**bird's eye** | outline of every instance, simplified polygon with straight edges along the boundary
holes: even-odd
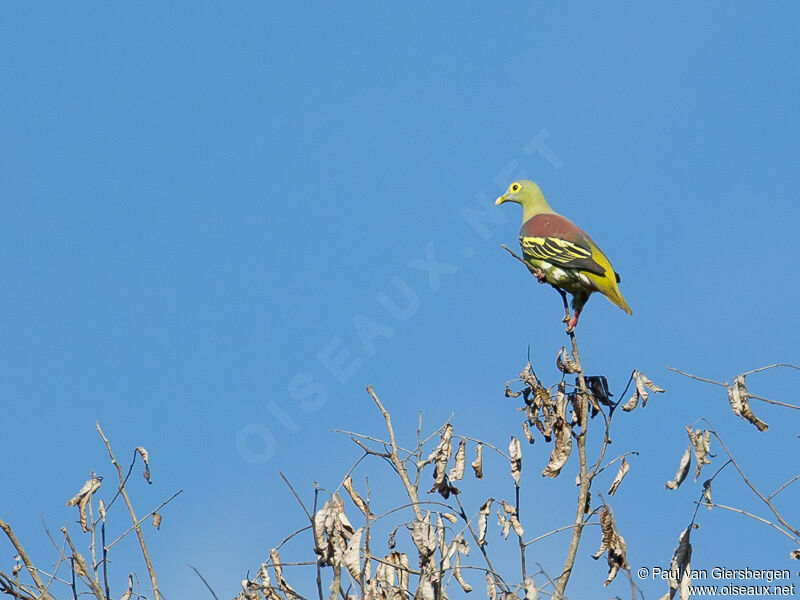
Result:
[[[521,187],[520,184],[516,183],[515,183],[511,185],[511,190],[512,192],[516,192],[519,191],[520,187]]]

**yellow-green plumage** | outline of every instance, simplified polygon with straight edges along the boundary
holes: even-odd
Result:
[[[574,329],[583,306],[593,292],[598,291],[627,313],[633,314],[618,287],[619,278],[607,257],[587,234],[567,219],[551,209],[538,186],[531,181],[521,180],[511,184],[506,192],[496,200],[498,205],[508,201],[517,203],[523,206],[523,224],[520,231],[520,243],[526,262],[544,274],[538,279],[572,294],[574,314],[567,330]]]

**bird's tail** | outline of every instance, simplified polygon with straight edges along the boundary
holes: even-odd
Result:
[[[616,285],[612,288],[605,292],[606,297],[613,303],[627,313],[632,315],[632,311],[631,309],[619,290]]]

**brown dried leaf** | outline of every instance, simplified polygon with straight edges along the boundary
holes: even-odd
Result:
[[[609,490],[609,495],[613,496],[616,492],[619,486],[630,468],[626,458],[623,458],[621,464]]]
[[[365,516],[371,519],[375,517],[371,512],[367,504],[364,500],[354,489],[352,479],[349,474],[343,481],[342,485],[348,493],[353,502]]]
[[[655,393],[664,393],[665,390],[655,384],[645,375],[638,370],[634,370],[633,375],[635,386],[633,395],[622,407],[622,409],[629,412],[635,409],[640,399],[644,408],[649,397],[648,389]]]
[[[273,547],[270,551],[270,558],[271,558],[278,588],[283,592],[296,598],[300,598],[300,596],[285,580],[282,575],[282,565],[280,556],[278,550]]]
[[[132,597],[134,580],[133,579],[133,574],[131,573],[128,577],[128,586],[126,590],[121,597],[121,600],[128,600]]]
[[[795,550],[790,553],[790,557],[791,559],[800,560],[800,549],[796,549],[798,550]]]
[[[604,505],[600,511],[599,516],[602,532],[602,539],[600,549],[591,557],[597,561],[605,551],[609,568],[609,573],[607,578],[604,583],[604,586],[608,586],[613,580],[620,569],[625,569],[629,568],[626,557],[626,545],[623,537],[621,536],[616,528],[612,510],[608,505]]]
[[[449,521],[450,523],[455,524],[458,520],[457,516],[451,513],[441,513],[442,518],[443,518]]]
[[[555,433],[555,442],[548,464],[542,472],[542,476],[554,478],[557,477],[569,458],[572,447],[572,439],[571,428],[564,418],[560,416],[556,419],[554,427]]]
[[[688,473],[689,467],[691,463],[691,453],[692,445],[690,444],[684,452],[681,458],[679,466],[674,479],[666,483],[666,487],[669,489],[677,489],[685,479]]]
[[[347,544],[346,550],[343,555],[343,561],[345,566],[350,574],[354,579],[359,580],[361,573],[361,541],[364,528],[358,528],[353,534]]]
[[[160,513],[155,512],[153,515],[152,524],[156,529],[160,529],[160,527],[162,520],[162,516]]]
[[[745,375],[739,375],[736,379],[733,386],[726,386],[730,405],[734,414],[744,418],[758,428],[762,432],[768,430],[768,425],[757,417],[753,412],[749,404],[748,397],[749,397],[745,383]]]
[[[106,508],[103,500],[101,499],[98,504],[98,512],[104,524],[106,521]]]
[[[497,523],[501,530],[503,536],[506,541],[510,532],[511,524],[509,519],[504,515],[502,511],[498,507],[497,516]]]
[[[482,452],[483,444],[479,442],[476,447],[476,456],[475,460],[471,464],[476,478],[480,479],[483,477],[482,456]]]
[[[150,472],[149,455],[147,451],[144,447],[140,446],[135,449],[135,450],[141,457],[144,463],[145,469],[143,475],[146,480],[149,484],[152,483],[150,477]]]
[[[421,565],[425,565],[433,555],[436,549],[437,542],[435,532],[430,520],[430,512],[427,512],[423,520],[416,520],[412,523],[411,534],[412,539],[418,550],[420,563]]]
[[[511,526],[514,531],[518,536],[518,537],[522,538],[524,534],[524,529],[521,524],[516,514],[513,514],[509,519]]]
[[[487,572],[486,574],[487,590],[489,600],[497,600],[498,597],[497,592],[497,588],[493,578],[491,574]]]
[[[93,476],[88,480],[87,480],[76,495],[66,502],[66,506],[74,506],[78,505],[82,498],[86,496],[91,496],[101,485],[102,477],[97,476]]]
[[[690,524],[681,534],[678,545],[674,551],[669,570],[669,589],[667,594],[664,598],[672,599],[680,589],[679,596],[681,600],[690,600],[689,587],[692,581],[691,576],[691,567],[690,563],[691,559],[692,549],[690,541],[690,535],[692,527]],[[680,577],[676,576],[680,573]]]
[[[531,431],[527,421],[523,421],[522,424],[524,434],[529,444],[534,444],[535,439]]]
[[[89,569],[84,557],[80,553],[75,550],[73,550],[72,556],[75,573],[79,576],[84,577],[89,575]]]
[[[663,393],[666,391],[659,386],[655,384],[644,374],[638,371],[636,371],[638,378],[642,383],[645,386],[655,393]]]
[[[79,519],[83,532],[87,532],[90,530],[89,523],[89,517],[88,512],[93,494],[101,487],[102,477],[96,476],[92,476],[82,487],[77,494],[66,503],[67,506],[73,506],[77,505],[79,510]]]
[[[594,398],[605,406],[613,406],[613,402],[610,398],[614,395],[610,393],[606,377],[601,375],[602,376],[585,376],[584,379],[587,387]]]
[[[622,406],[622,410],[629,412],[633,411],[638,405],[640,396],[638,389],[639,388],[635,388],[632,397]]]
[[[525,591],[525,595],[524,600],[538,600],[538,591],[533,580],[529,577],[526,577],[523,583],[523,590]]]
[[[710,449],[710,432],[707,430],[692,430],[691,426],[686,426],[687,433],[694,452],[696,464],[694,479],[696,481],[700,474],[702,467],[707,464],[712,464],[708,457]]]
[[[516,485],[518,486],[520,481],[522,464],[522,458],[521,445],[519,439],[513,436],[512,435],[509,447],[511,473]]]
[[[463,591],[468,593],[472,591],[472,587],[464,580],[461,573],[460,558],[460,553],[456,552],[454,561],[453,566],[453,575],[454,577],[461,587]]]
[[[465,471],[466,449],[466,441],[463,437],[459,443],[459,445],[455,457],[455,465],[450,471],[448,476],[451,481],[457,481],[462,479]]]
[[[562,346],[557,356],[556,365],[560,372],[567,374],[573,374],[578,372],[579,370],[577,362],[572,358],[566,348],[567,347]]]
[[[434,476],[434,484],[429,493],[437,491],[441,494],[443,498],[447,499],[454,490],[448,484],[446,480],[447,470],[447,464],[452,453],[452,446],[451,441],[453,430],[452,424],[447,423],[445,426],[441,435],[440,442],[433,453],[435,465]]]
[[[418,586],[414,596],[414,600],[435,600],[436,595],[432,580],[432,574],[426,572],[420,577]]]
[[[478,522],[478,544],[482,546],[486,544],[485,538],[487,526],[488,516],[490,513],[491,505],[494,500],[493,498],[489,498],[479,509]]]

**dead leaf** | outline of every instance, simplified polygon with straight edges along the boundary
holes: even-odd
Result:
[[[78,506],[79,512],[79,519],[83,532],[87,532],[90,530],[89,523],[90,519],[88,513],[90,503],[93,495],[101,486],[102,477],[93,475],[90,479],[86,481],[82,487],[76,495],[66,502],[66,506]]]
[[[542,472],[542,476],[554,478],[557,477],[569,458],[572,447],[572,438],[571,427],[561,415],[556,420],[554,425],[555,437],[555,443],[548,463]]]
[[[516,437],[512,436],[509,446],[511,473],[516,485],[518,486],[520,481],[522,464],[522,455],[520,441]]]
[[[343,555],[343,561],[345,566],[350,574],[354,579],[359,580],[361,572],[361,542],[364,529],[360,527],[353,534],[347,544],[346,550]]]
[[[610,393],[606,377],[601,375],[602,376],[585,376],[584,380],[588,389],[594,398],[604,405],[607,406],[613,406],[613,402],[610,398],[614,395]]]
[[[629,568],[626,557],[626,545],[624,539],[619,533],[617,529],[611,508],[607,505],[603,505],[600,511],[599,516],[602,532],[602,539],[600,549],[591,557],[597,561],[605,551],[609,568],[609,573],[607,578],[604,583],[604,587],[609,585],[613,580],[620,569],[625,569]]]
[[[452,424],[447,423],[445,426],[441,435],[440,442],[432,454],[435,466],[434,475],[434,484],[429,493],[436,491],[445,499],[449,498],[450,494],[458,491],[449,485],[446,479],[447,471],[447,464],[452,453],[452,446],[451,441],[453,430]]]
[[[412,539],[418,550],[420,563],[421,565],[425,565],[433,555],[436,549],[437,542],[435,532],[430,520],[430,512],[427,512],[423,520],[416,520],[412,523],[411,532]]]
[[[609,490],[609,495],[613,496],[616,492],[620,484],[629,470],[629,465],[626,459],[627,458],[623,458],[621,464]]]
[[[667,594],[664,598],[672,599],[678,591],[681,600],[690,600],[689,587],[692,581],[691,576],[691,567],[690,563],[691,559],[692,549],[690,541],[690,535],[692,527],[690,524],[681,534],[678,545],[674,551],[669,570],[669,589]]]
[[[643,409],[645,407],[649,396],[648,389],[655,393],[663,393],[666,391],[655,384],[645,375],[638,370],[634,370],[633,375],[635,386],[633,395],[622,407],[623,410],[629,412],[635,409],[641,399]]]
[[[666,485],[667,489],[677,489],[687,476],[691,460],[691,453],[692,445],[689,444],[683,454],[674,480],[668,481]]]
[[[523,421],[522,424],[524,434],[529,444],[534,444],[535,439],[531,431],[527,421]]]
[[[482,546],[486,544],[485,538],[487,526],[488,516],[490,513],[491,505],[494,500],[493,498],[489,498],[479,509],[478,522],[478,544]]]
[[[565,346],[562,346],[557,356],[556,364],[559,371],[565,374],[573,374],[579,372],[579,368],[577,363],[570,355]]]
[[[471,464],[476,478],[480,479],[483,477],[482,458],[482,452],[483,444],[479,442],[476,447],[476,456],[475,460]]]
[[[374,516],[369,509],[367,504],[359,494],[354,489],[352,479],[349,474],[343,481],[342,485],[348,493],[353,502],[366,517],[373,519]]]
[[[745,383],[745,375],[740,375],[736,378],[733,386],[726,386],[730,405],[735,414],[745,419],[757,427],[762,432],[768,430],[768,425],[757,417],[753,412],[749,404],[748,397],[749,397]]]
[[[454,577],[461,587],[463,591],[468,593],[472,591],[472,587],[464,580],[461,573],[460,558],[460,553],[456,552],[454,561],[453,566],[453,575]]]
[[[150,473],[149,454],[145,448],[139,445],[135,450],[141,457],[144,463],[145,469],[143,475],[147,482],[151,485]]]
[[[525,592],[525,596],[524,600],[538,600],[538,591],[533,581],[530,577],[526,577],[523,583],[523,589]]]
[[[459,444],[455,457],[455,465],[450,471],[448,476],[451,481],[457,481],[462,479],[465,471],[466,449],[466,439],[462,438]]]
[[[156,529],[160,529],[161,522],[162,520],[162,516],[160,513],[155,512],[153,515],[152,524]]]
[[[694,479],[696,481],[700,474],[702,467],[707,464],[712,464],[708,457],[710,449],[710,432],[707,430],[692,430],[691,426],[686,426],[687,432],[696,460],[696,465]]]
[[[497,600],[498,596],[497,595],[497,588],[493,578],[490,573],[486,572],[487,591],[489,600]]]

